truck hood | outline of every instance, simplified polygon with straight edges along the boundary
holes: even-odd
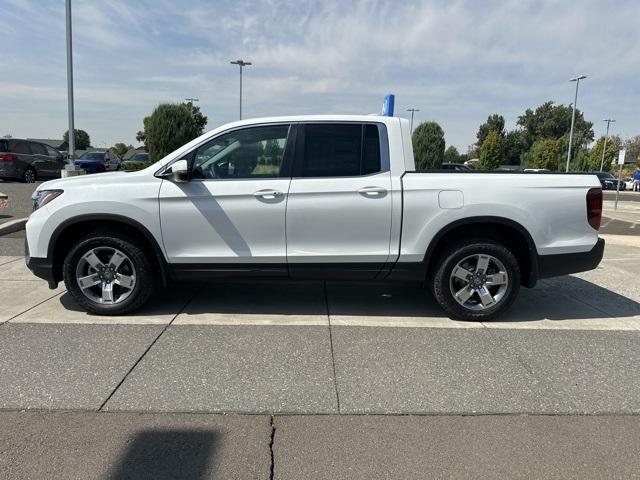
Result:
[[[115,172],[111,172],[86,175],[82,175],[51,180],[43,183],[37,188],[38,191],[42,190],[61,189],[83,187],[94,185],[97,183],[112,182],[118,182],[122,180],[122,177],[128,177],[136,174],[137,172],[128,173],[128,172],[117,171]]]

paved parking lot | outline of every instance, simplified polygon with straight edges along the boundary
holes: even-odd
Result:
[[[0,349],[4,353],[0,359],[0,409],[67,409],[121,411],[272,413],[321,414],[334,413],[413,414],[472,413],[640,413],[640,371],[635,367],[640,361],[640,283],[637,276],[640,249],[625,244],[629,237],[610,237],[603,263],[596,271],[544,281],[534,289],[525,289],[510,312],[500,321],[482,323],[460,322],[446,318],[419,286],[399,285],[320,283],[296,284],[225,283],[180,286],[161,293],[145,310],[123,317],[99,317],[80,311],[62,287],[54,292],[28,272],[21,257],[0,257]]]

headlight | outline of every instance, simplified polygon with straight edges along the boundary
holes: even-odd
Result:
[[[47,204],[62,194],[64,190],[37,190],[32,194],[33,206],[34,211],[38,209]]]

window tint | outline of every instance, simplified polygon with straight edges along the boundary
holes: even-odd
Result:
[[[195,153],[193,172],[193,178],[216,179],[263,178],[273,178],[279,176],[284,154],[289,129],[289,125],[273,125],[275,126],[254,127],[238,130],[223,135],[198,148]]]
[[[19,141],[14,144],[13,148],[13,152],[15,153],[22,154],[31,154],[31,151],[27,142]]]
[[[380,171],[380,143],[378,129],[376,125],[346,124],[307,124],[305,128],[304,149],[302,161],[301,176],[306,177],[334,177],[366,175]]]
[[[98,161],[102,161],[106,158],[107,158],[104,152],[86,152],[79,157],[79,159],[85,160]]]
[[[367,174],[375,173],[381,170],[380,149],[379,131],[377,126],[373,125],[365,125],[364,140],[364,148],[362,170],[362,174],[366,175]]]
[[[45,145],[46,151],[47,151],[47,155],[53,157],[58,157],[59,153],[58,151],[49,146]]]
[[[0,152],[7,152],[8,150],[8,145],[6,141],[0,139]]]
[[[33,154],[42,155],[46,155],[46,151],[43,145],[36,143],[30,143],[31,150]]]

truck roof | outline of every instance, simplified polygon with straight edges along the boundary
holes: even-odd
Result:
[[[409,121],[405,118],[376,115],[341,115],[324,114],[320,115],[303,115],[281,116],[251,118],[245,119],[223,125],[228,128],[236,126],[256,124],[266,123],[289,122],[325,122],[329,121],[334,122],[375,122],[388,124],[394,121]]]

